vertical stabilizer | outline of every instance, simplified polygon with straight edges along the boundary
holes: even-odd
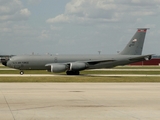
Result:
[[[143,46],[144,42],[147,29],[148,28],[138,28],[137,32],[135,34],[124,49],[120,54],[125,55],[141,55],[142,54]]]

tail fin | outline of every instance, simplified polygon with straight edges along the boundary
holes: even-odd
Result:
[[[135,34],[129,42],[122,52],[120,52],[120,54],[125,55],[141,55],[142,54],[143,46],[144,42],[147,29],[148,28],[138,28],[137,32]]]

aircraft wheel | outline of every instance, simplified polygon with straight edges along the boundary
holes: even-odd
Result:
[[[71,71],[67,71],[66,73],[67,75],[71,75]]]
[[[69,75],[79,75],[80,74],[79,71],[67,71],[66,74]]]
[[[80,74],[79,71],[75,71],[75,73],[74,71],[75,75],[79,75]]]
[[[20,71],[20,75],[23,75],[25,73],[22,71]]]

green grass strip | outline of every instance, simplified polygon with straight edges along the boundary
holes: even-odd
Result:
[[[69,76],[63,77],[64,76],[60,77],[59,76],[57,77],[0,77],[0,82],[112,82],[110,83],[115,82],[160,82],[160,78],[158,77],[87,77],[81,76],[73,77],[71,76],[67,77]]]

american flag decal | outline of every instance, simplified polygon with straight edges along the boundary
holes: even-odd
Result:
[[[136,42],[137,40],[138,39],[134,39],[133,41],[132,39],[132,42]]]

